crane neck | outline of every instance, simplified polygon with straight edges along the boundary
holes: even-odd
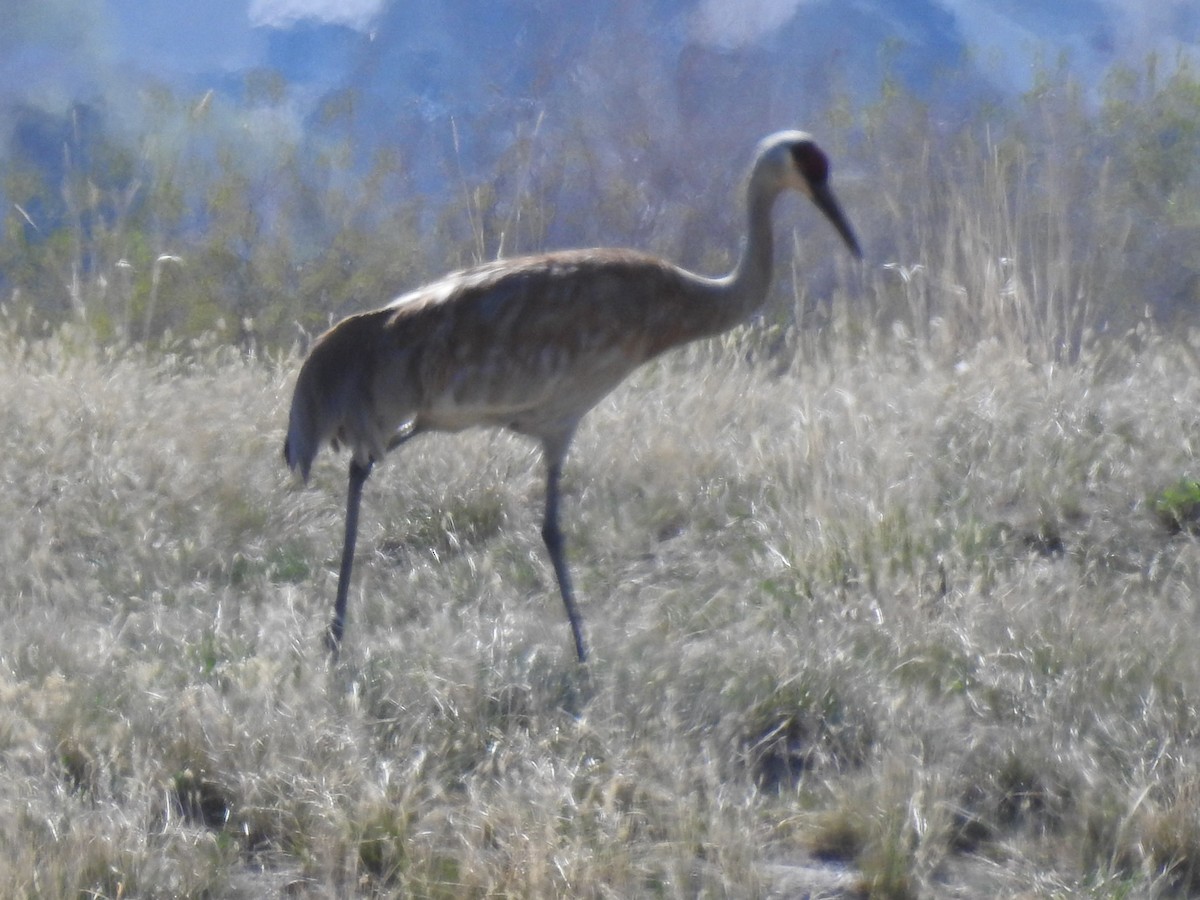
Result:
[[[747,230],[735,268],[726,276],[713,281],[714,292],[713,319],[710,333],[720,333],[744,322],[760,309],[766,301],[773,274],[774,239],[771,217],[774,203],[779,191],[766,189],[752,178],[747,198]]]

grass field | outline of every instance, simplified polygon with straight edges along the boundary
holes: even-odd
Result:
[[[950,361],[903,340],[801,342],[791,367],[748,364],[736,341],[686,350],[642,371],[586,419],[567,468],[563,522],[594,660],[581,674],[539,533],[543,474],[531,444],[488,431],[423,438],[388,459],[368,485],[344,661],[331,670],[322,652],[340,545],[345,460],[322,455],[307,489],[282,466],[280,448],[296,357],[251,361],[212,347],[150,360],[133,351],[106,354],[67,333],[33,344],[11,338],[0,351],[0,489],[8,523],[0,534],[0,894],[11,897],[851,897],[1169,897],[1200,894],[1200,655],[1196,648],[1200,545],[1191,533],[1190,478],[1200,476],[1200,344],[1145,332],[1084,351],[1077,365],[1040,367],[990,343]]]

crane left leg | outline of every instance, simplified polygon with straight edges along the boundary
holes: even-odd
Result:
[[[350,461],[343,551],[333,618],[326,635],[326,646],[333,660],[337,660],[345,626],[347,604],[358,526],[358,516],[363,486],[371,472],[373,462],[360,465],[353,457]]]

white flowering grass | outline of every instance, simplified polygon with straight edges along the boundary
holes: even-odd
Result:
[[[1200,407],[1195,348],[1184,338],[1112,343],[1070,367],[1036,367],[987,345],[951,365],[894,340],[868,352],[834,348],[773,375],[732,352],[684,351],[642,371],[587,418],[567,467],[563,516],[593,661],[581,674],[539,534],[543,479],[535,449],[519,439],[489,432],[421,438],[389,457],[368,483],[343,663],[331,670],[322,651],[340,552],[345,460],[323,454],[307,489],[285,470],[279,455],[296,358],[252,363],[213,349],[167,359],[97,352],[66,334],[33,345],[10,339],[0,354],[0,491],[9,522],[0,534],[0,882],[11,897],[509,896],[1168,897],[1200,890],[1200,658],[1196,646],[1200,547],[1186,529],[1173,534],[1152,514],[1154,496],[1197,471]]]

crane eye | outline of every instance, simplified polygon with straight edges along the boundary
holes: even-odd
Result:
[[[803,141],[792,145],[791,150],[793,161],[803,177],[811,184],[822,184],[827,181],[829,173],[829,163],[824,153],[812,141]]]

